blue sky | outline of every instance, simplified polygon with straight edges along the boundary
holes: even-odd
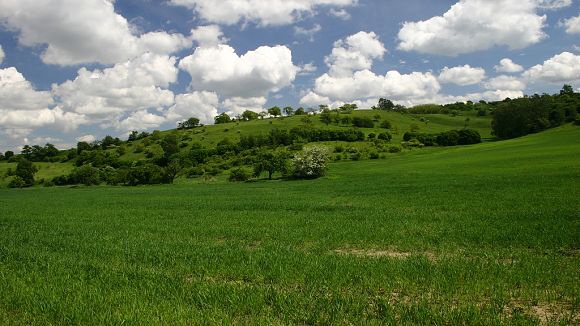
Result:
[[[92,0],[2,0],[0,7],[0,151],[17,149],[26,144],[52,143],[62,148],[73,146],[80,140],[91,141],[109,135],[124,137],[132,130],[172,129],[181,120],[194,116],[209,124],[218,113],[239,114],[247,109],[259,111],[272,106],[317,107],[320,103],[336,106],[349,102],[367,109],[382,96],[408,106],[425,103],[440,103],[484,99],[489,101],[535,93],[554,93],[567,83],[580,88],[580,5],[577,0],[474,0],[452,1],[409,0],[405,1],[375,0]]]

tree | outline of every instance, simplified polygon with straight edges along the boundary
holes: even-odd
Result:
[[[305,115],[306,113],[304,108],[301,107],[299,108],[295,111],[294,115]]]
[[[192,117],[187,120],[179,123],[177,128],[182,130],[185,129],[192,129],[200,126],[200,121],[198,118]]]
[[[247,110],[243,112],[241,118],[248,121],[257,120],[259,116],[256,112],[248,110]]]
[[[573,87],[571,85],[565,84],[560,92],[560,95],[573,95],[574,93]]]
[[[288,106],[283,109],[284,113],[288,116],[292,116],[294,112],[294,109],[292,107]]]
[[[231,117],[226,113],[224,112],[214,118],[215,124],[223,124],[228,123],[232,121]]]
[[[164,154],[163,153],[164,162],[160,165],[167,165],[168,162],[172,155],[179,153],[179,141],[177,135],[173,133],[170,133],[163,138],[161,142],[161,146],[163,150]]]
[[[381,128],[386,129],[391,129],[392,125],[390,121],[386,120],[383,120],[380,125]]]
[[[77,154],[81,154],[83,151],[87,151],[92,149],[92,147],[88,142],[82,141],[77,143]]]
[[[268,114],[270,114],[272,116],[277,117],[282,115],[281,110],[279,107],[275,106],[269,109],[268,110]]]
[[[25,159],[22,159],[18,162],[14,175],[20,177],[24,183],[25,186],[30,186],[34,185],[34,175],[38,172],[38,168],[32,164],[33,163]]]
[[[6,160],[10,160],[13,156],[14,158],[14,152],[12,151],[6,151],[4,154],[4,156]]]
[[[292,159],[293,173],[296,178],[306,178],[308,179],[317,178],[325,175],[327,167],[327,162],[329,158],[328,152],[325,148],[316,146],[303,150],[303,152],[297,155]]]
[[[380,110],[393,110],[395,107],[394,103],[391,100],[383,98],[380,98],[378,104],[378,106],[374,108]]]
[[[332,121],[333,120],[330,112],[328,111],[323,111],[320,115],[320,121],[327,125],[329,125]]]
[[[268,179],[272,179],[273,174],[276,172],[280,172],[284,173],[287,169],[287,153],[284,152],[274,153],[270,151],[261,151],[257,156],[257,160],[254,166],[254,176],[258,177],[264,172],[268,172]]]

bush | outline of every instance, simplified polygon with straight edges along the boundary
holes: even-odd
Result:
[[[23,178],[19,176],[15,176],[8,184],[9,188],[23,188],[27,186],[27,185]]]
[[[361,128],[374,128],[374,123],[372,119],[367,117],[354,117],[352,120],[352,122],[353,126]]]
[[[231,169],[230,175],[228,179],[231,182],[243,182],[247,181],[251,178],[252,174],[248,169],[242,167],[240,168],[236,168],[232,170]]]
[[[439,146],[455,146],[459,144],[459,132],[454,130],[444,132],[440,134],[436,137],[436,141]],[[424,143],[425,145],[430,146],[428,145]]]
[[[373,160],[379,159],[379,154],[376,152],[371,152],[369,155],[370,159]]]
[[[401,147],[397,146],[391,146],[388,148],[388,152],[391,153],[400,153],[402,151]]]
[[[381,122],[380,127],[384,129],[391,129],[392,125],[390,121],[386,120],[385,120]]]
[[[382,133],[380,133],[377,137],[377,139],[383,140],[389,142],[387,141],[391,141],[392,137],[392,135],[390,133],[386,132]]]
[[[471,129],[464,129],[458,131],[459,135],[459,145],[465,145],[476,144],[481,143],[481,138],[480,134],[476,131]]]
[[[326,174],[328,157],[328,153],[326,149],[321,147],[312,147],[307,149],[306,149],[301,153],[295,156],[292,161],[294,177],[311,179],[320,177]]]
[[[73,184],[82,184],[87,186],[96,185],[100,184],[101,181],[100,176],[100,170],[90,165],[84,165],[74,169],[69,178],[69,182]]]
[[[375,139],[377,137],[375,133],[371,133],[369,134],[368,135],[368,139],[371,140]]]

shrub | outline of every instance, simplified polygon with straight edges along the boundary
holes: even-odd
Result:
[[[383,140],[389,142],[387,141],[391,141],[392,137],[392,135],[391,134],[387,132],[382,132],[384,133],[380,133],[377,137],[377,139]]]
[[[471,129],[464,129],[458,131],[459,137],[459,145],[465,145],[476,144],[481,143],[481,138],[480,134],[476,131]]]
[[[385,120],[381,122],[380,127],[384,129],[391,129],[392,125],[390,121],[386,120]]]
[[[326,173],[328,157],[328,153],[326,149],[321,147],[313,147],[306,149],[301,153],[295,156],[292,161],[293,169],[293,173],[294,177],[299,178],[309,178],[307,179],[317,178],[322,176]]]
[[[354,117],[352,120],[352,122],[353,126],[361,128],[374,128],[374,123],[372,119],[367,117]]]
[[[371,140],[376,138],[377,137],[375,133],[371,133],[369,134],[368,135],[368,139]]]
[[[455,146],[459,144],[459,132],[454,130],[444,132],[440,134],[436,137],[436,141],[438,145],[443,146]],[[423,143],[426,145],[428,144]]]
[[[251,178],[252,174],[248,169],[241,167],[240,168],[236,168],[232,170],[231,169],[230,175],[228,179],[231,182],[243,182],[247,181]]]
[[[398,153],[402,151],[401,147],[397,146],[391,146],[388,148],[388,152],[391,153]]]
[[[23,188],[27,186],[27,185],[23,178],[19,176],[15,176],[9,183],[8,186],[11,188]]]
[[[84,165],[74,169],[69,177],[69,182],[76,184],[83,184],[87,186],[96,185],[100,184],[101,180],[100,179],[100,170],[90,165]]]
[[[376,152],[371,152],[369,155],[370,159],[373,160],[379,159],[379,154]]]

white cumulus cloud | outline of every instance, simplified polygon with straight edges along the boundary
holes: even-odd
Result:
[[[198,47],[193,54],[182,59],[179,64],[180,68],[188,72],[192,76],[191,88],[195,90],[213,91],[226,98],[233,97],[249,98],[266,96],[269,92],[275,92],[292,84],[300,68],[293,64],[291,50],[285,46],[262,46],[239,57],[230,45],[221,44],[213,47]]]
[[[532,67],[523,73],[523,77],[531,83],[546,83],[557,84],[572,83],[576,84],[580,83],[580,55],[576,55],[569,52],[564,52],[554,56],[543,63]]]
[[[539,7],[540,8],[542,9],[555,10],[570,6],[572,4],[572,0],[536,0]]]
[[[260,112],[264,110],[264,106],[268,100],[264,97],[253,97],[247,98],[237,97],[233,97],[227,99],[222,103],[223,107],[227,109],[229,114],[234,115],[242,114],[244,111],[248,110],[256,112]]]
[[[117,119],[124,113],[167,107],[174,104],[174,93],[165,88],[176,81],[178,72],[176,65],[176,58],[162,55],[147,53],[136,58],[103,70],[96,69],[91,71],[84,68],[79,69],[76,79],[67,81],[59,85],[53,85],[53,93],[59,101],[59,106],[68,111],[92,116],[96,121]]]
[[[232,25],[241,22],[245,23],[250,22],[258,24],[259,26],[284,25],[291,24],[305,16],[314,15],[317,7],[325,6],[333,8],[342,8],[356,4],[358,0],[223,0],[219,1],[211,0],[169,0],[172,4],[186,7],[193,10],[196,13],[205,21],[222,24]]]
[[[515,91],[521,91],[526,88],[526,84],[518,78],[511,76],[501,75],[503,76],[498,76],[494,78],[489,79],[488,81],[483,84],[486,89],[494,90]]]
[[[331,54],[324,59],[330,69],[329,74],[333,76],[346,76],[351,74],[355,71],[357,71],[371,68],[374,60],[383,58],[387,50],[374,32],[366,32],[362,31],[350,36],[343,40],[339,40],[334,43],[334,47]]]
[[[579,16],[573,17],[564,21],[563,24],[567,33],[570,34],[580,34],[580,14]]]
[[[228,40],[224,37],[223,33],[218,25],[209,25],[205,26],[200,26],[196,28],[191,31],[191,38],[198,43],[199,46],[217,46],[215,45],[226,43]]]
[[[451,83],[463,86],[477,84],[482,81],[485,77],[486,71],[482,68],[474,68],[469,65],[460,66],[451,68],[447,67],[443,68],[438,78],[439,81],[443,83]]]
[[[536,13],[538,5],[537,0],[523,0],[519,1],[507,0],[460,0],[441,16],[436,16],[424,21],[414,22],[405,22],[398,35],[400,41],[399,48],[405,51],[416,51],[424,53],[452,56],[488,49],[497,46],[505,45],[512,49],[520,49],[539,42],[547,36],[542,30],[546,21],[546,16],[541,16]]]
[[[160,54],[170,54],[178,50],[191,46],[191,39],[180,34],[169,34],[165,32],[153,32],[141,35],[133,35],[133,28],[125,18],[115,12],[114,1],[94,0],[2,0],[0,4],[0,22],[9,29],[18,33],[18,40],[21,45],[28,46],[47,45],[46,49],[41,55],[42,61],[48,64],[65,65],[74,65],[86,63],[92,63],[113,64],[124,61],[148,51]]]
[[[185,120],[191,117],[196,117],[204,124],[211,124],[214,122],[214,118],[218,113],[219,99],[216,93],[203,91],[201,92],[196,92],[185,94],[180,94],[176,96],[175,103],[167,112],[166,115],[167,120],[175,122],[178,121]]]
[[[524,69],[521,65],[514,63],[511,59],[507,58],[505,58],[501,60],[499,65],[495,66],[494,68],[496,72],[505,73],[513,73],[522,72]]]

